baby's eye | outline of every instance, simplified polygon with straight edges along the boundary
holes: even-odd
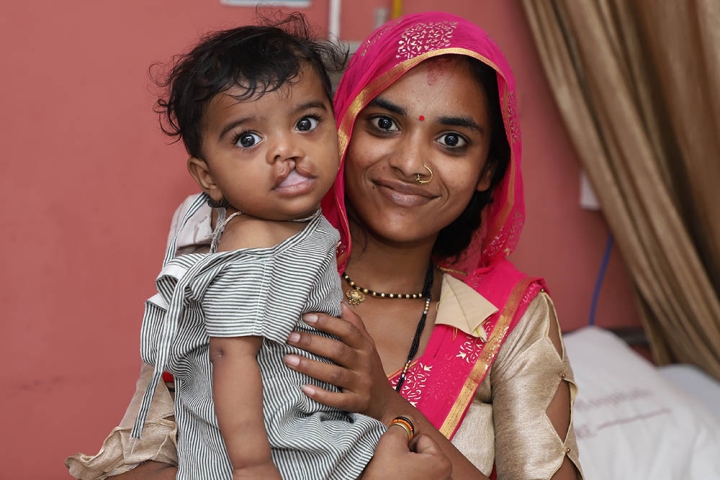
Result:
[[[388,132],[389,131],[395,131],[399,130],[395,122],[390,117],[384,116],[378,116],[370,119],[371,124],[376,128],[380,130]]]
[[[461,148],[466,146],[467,142],[461,135],[454,133],[448,133],[441,136],[438,140],[440,144],[446,147],[455,149],[456,148]]]
[[[318,119],[311,117],[303,117],[297,122],[296,126],[297,130],[305,132],[314,130],[318,124]]]
[[[235,143],[238,146],[245,148],[250,148],[254,146],[262,140],[260,136],[255,133],[244,133],[240,135]]]

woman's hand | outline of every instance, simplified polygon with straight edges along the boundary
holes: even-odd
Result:
[[[417,435],[408,446],[406,433],[401,428],[389,428],[379,441],[372,459],[361,478],[365,480],[372,480],[394,478],[405,478],[417,480],[452,480],[452,464],[433,440],[427,435]]]
[[[433,455],[436,450],[442,458],[450,461],[456,477],[466,479],[488,479],[469,461],[416,409],[394,390],[388,381],[373,341],[366,330],[359,316],[343,304],[341,319],[322,314],[309,314],[304,317],[305,321],[319,330],[336,336],[339,340],[303,332],[293,332],[287,342],[314,354],[331,359],[336,365],[316,361],[296,355],[286,355],[285,362],[290,368],[339,387],[341,392],[331,392],[315,387],[304,386],[304,393],[318,402],[349,412],[359,413],[375,418],[387,425],[397,415],[413,417],[418,432],[422,432],[411,446],[416,453],[409,453],[406,449],[402,470],[393,465],[391,458],[384,464],[385,447],[380,446],[386,442],[393,444],[392,440],[383,440],[390,434],[395,435],[399,432],[388,432],[381,439],[372,462],[368,466],[364,479],[394,478],[386,472],[393,471],[400,478],[414,478],[406,472],[419,470],[418,479],[432,478],[447,479],[450,475],[433,477],[435,470],[424,462],[423,452],[438,461]],[[384,474],[375,472],[376,461],[388,469]],[[401,440],[404,433],[400,428],[390,428],[391,431],[399,430]],[[425,477],[425,472],[432,472]],[[407,449],[407,437],[405,443]]]
[[[313,399],[328,406],[355,413],[360,413],[388,423],[394,416],[389,405],[396,398],[401,398],[390,386],[374,344],[359,316],[342,303],[341,319],[323,314],[307,314],[303,317],[305,322],[321,331],[334,335],[338,340],[304,332],[293,332],[288,339],[288,343],[314,354],[330,359],[334,365],[295,355],[286,355],[285,362],[288,367],[321,381],[325,381],[339,388],[342,392],[332,392],[308,385],[303,388],[304,393]]]

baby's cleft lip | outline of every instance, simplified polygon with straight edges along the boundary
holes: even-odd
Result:
[[[311,179],[298,173],[296,169],[292,169],[284,178],[280,177],[278,182],[275,188],[281,188],[294,186],[310,180]]]
[[[274,190],[279,193],[292,195],[305,193],[313,188],[315,184],[315,178],[311,176],[307,176],[300,173],[296,169],[292,169],[287,175],[279,177]]]

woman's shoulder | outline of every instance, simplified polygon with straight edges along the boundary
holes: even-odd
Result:
[[[176,254],[178,255],[200,251],[205,251],[210,244],[212,237],[212,210],[209,205],[205,204],[200,207],[188,220],[183,227],[183,220],[191,207],[201,194],[194,194],[187,197],[176,209],[172,217],[170,229],[168,234],[167,247],[169,248],[174,238],[177,237]]]
[[[560,329],[556,311],[552,300],[546,290],[542,289],[537,294],[529,303],[526,309],[515,326],[509,334],[498,355],[497,364],[501,365],[507,362],[512,363],[514,359],[537,352],[544,352],[541,357],[552,351],[559,361],[565,356],[560,335]]]

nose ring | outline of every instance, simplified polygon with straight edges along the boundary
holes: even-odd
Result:
[[[429,177],[427,180],[423,180],[420,173],[416,174],[415,179],[416,182],[420,184],[426,184],[431,182],[434,176],[432,171],[428,166],[424,165],[423,166],[429,173]]]

